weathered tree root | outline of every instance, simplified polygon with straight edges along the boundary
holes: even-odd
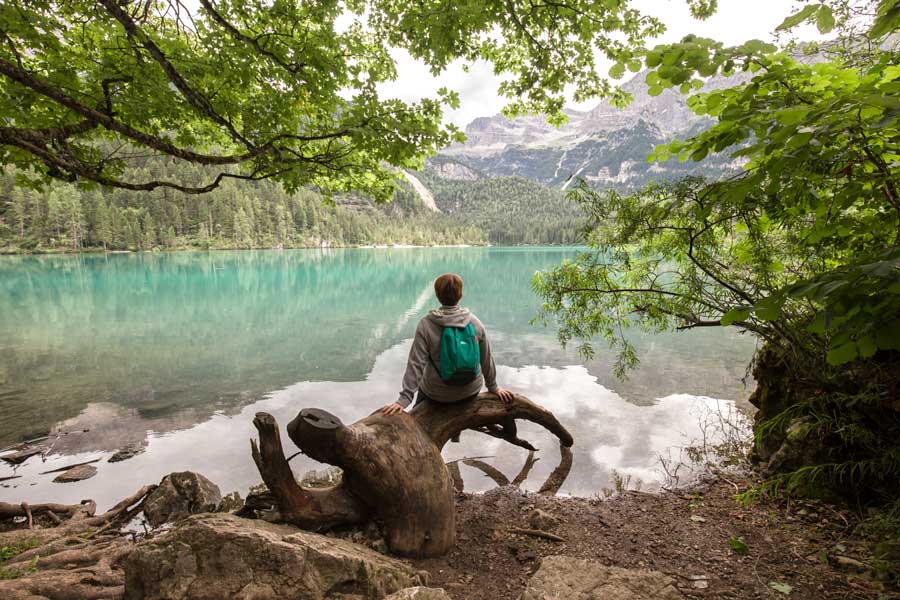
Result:
[[[527,478],[534,466],[540,459],[535,457],[535,451],[529,451],[526,461],[520,471],[511,482],[512,486],[520,487],[521,485]]]
[[[531,536],[558,542],[566,542],[565,538],[542,530],[525,528],[514,528],[507,528],[506,531],[514,534]]]
[[[482,393],[473,401],[448,404],[432,402],[419,403],[409,413],[440,449],[456,434],[468,429],[479,431],[505,440],[512,444],[531,450],[533,446],[517,437],[515,420],[527,420],[542,426],[558,437],[564,446],[569,447],[574,443],[570,433],[563,427],[552,413],[523,396],[516,394],[509,404],[503,403],[496,395],[489,393]]]
[[[567,478],[571,470],[573,459],[573,454],[570,447],[560,442],[560,451],[561,457],[559,465],[554,470],[540,488],[538,493],[544,495],[555,495]]]
[[[509,479],[500,471],[495,467],[483,461],[476,459],[463,459],[463,464],[478,469],[487,477],[496,483],[500,487],[510,485]]]
[[[294,524],[302,528],[317,531],[326,530],[338,525],[364,522],[368,514],[363,505],[355,499],[343,485],[322,489],[306,489],[299,486],[284,455],[277,423],[273,417],[266,413],[257,413],[253,422],[259,433],[260,438],[259,445],[255,441],[251,441],[252,456],[268,489],[279,508],[279,515],[274,515],[269,519]]]
[[[3,567],[6,572],[18,576],[0,583],[0,596],[14,600],[20,599],[45,598],[49,600],[107,600],[120,599],[124,591],[124,574],[121,568],[121,561],[131,549],[131,543],[118,537],[115,541],[104,543],[94,543],[88,548],[66,550],[28,563]]]
[[[478,431],[530,450],[529,458],[515,481],[520,485],[534,464],[534,445],[518,437],[515,420],[522,419],[534,422],[554,433],[560,440],[562,462],[541,488],[542,493],[556,493],[571,468],[573,438],[553,414],[518,394],[507,404],[493,394],[485,393],[471,401],[452,404],[420,403],[409,413],[388,417],[378,411],[349,426],[343,424],[337,417],[319,409],[303,409],[287,427],[288,435],[303,453],[316,460],[343,468],[345,477],[340,485],[324,490],[305,489],[298,485],[284,455],[277,424],[271,415],[259,412],[253,422],[260,435],[259,444],[251,442],[252,455],[279,511],[270,517],[316,531],[343,524],[362,522],[371,516],[381,520],[388,546],[395,554],[416,556],[434,556],[447,553],[455,542],[455,518],[453,480],[461,490],[462,480],[457,468],[452,478],[440,455],[440,450],[454,436],[467,429]],[[463,461],[482,470],[502,485],[509,485],[507,477],[489,465]]]
[[[364,512],[377,517],[381,522],[388,547],[396,554],[415,556],[434,556],[444,554],[455,542],[455,501],[451,482],[439,450],[426,433],[408,413],[389,417],[377,412],[347,427],[336,417],[318,409],[304,409],[287,427],[289,436],[305,454],[316,460],[340,467],[344,472],[342,485],[364,508]]]
[[[85,501],[80,504],[75,505],[53,504],[55,503],[30,505],[20,504],[15,504],[0,502],[0,520],[5,520],[20,517],[28,517],[29,511],[32,516],[41,514],[52,513],[57,517],[68,519],[80,517],[93,516],[96,509],[96,504],[91,501]]]
[[[31,513],[53,515],[59,522],[58,526],[44,529],[22,529],[0,533],[0,545],[28,548],[0,564],[3,575],[0,585],[0,597],[15,600],[19,598],[45,598],[51,600],[101,600],[121,598],[124,591],[124,576],[120,562],[131,549],[132,543],[118,534],[118,529],[133,518],[142,509],[145,498],[158,486],[148,484],[101,515],[95,515],[96,507],[94,501],[84,501],[79,505],[41,504],[27,506]],[[5,519],[24,515],[24,507],[4,503],[0,508]]]
[[[446,464],[449,473],[456,491],[460,493],[464,492],[465,486],[459,467],[458,461],[453,461]]]

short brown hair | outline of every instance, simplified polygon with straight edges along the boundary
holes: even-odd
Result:
[[[435,294],[443,306],[453,306],[457,304],[462,296],[463,288],[463,281],[458,275],[450,273],[439,276],[434,283]]]

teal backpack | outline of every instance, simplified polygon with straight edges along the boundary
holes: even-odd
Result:
[[[440,378],[449,385],[464,385],[473,381],[480,374],[480,346],[473,323],[469,323],[464,328],[450,327],[444,327],[440,343]]]

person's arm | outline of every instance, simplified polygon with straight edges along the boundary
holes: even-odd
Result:
[[[482,334],[480,340],[480,356],[481,368],[485,383],[488,391],[497,395],[503,403],[508,404],[513,400],[514,394],[508,390],[499,387],[496,381],[496,369],[492,354],[489,340],[486,331],[482,325]]]
[[[410,405],[418,388],[428,355],[426,340],[423,328],[425,324],[419,323],[408,357],[407,366],[402,382],[402,389],[396,402],[384,406],[380,410],[388,415],[398,413]]]
[[[490,343],[486,331],[482,326],[482,334],[479,340],[480,352],[480,362],[485,384],[489,392],[496,393],[499,388],[496,382],[496,370],[491,351]]]

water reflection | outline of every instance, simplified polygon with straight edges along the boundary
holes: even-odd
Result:
[[[0,445],[42,434],[62,420],[77,416],[88,404],[108,402],[130,409],[158,431],[168,417],[174,426],[190,426],[217,412],[232,412],[274,390],[298,381],[359,381],[371,370],[375,356],[412,334],[418,318],[433,304],[428,284],[437,273],[457,271],[466,279],[465,305],[471,306],[492,331],[497,361],[512,366],[536,365],[563,366],[582,362],[574,353],[560,350],[552,331],[528,325],[539,304],[529,287],[532,274],[575,253],[572,249],[497,248],[285,251],[13,257],[0,257]],[[715,330],[676,336],[638,338],[637,345],[645,364],[626,384],[612,379],[608,352],[586,365],[589,372],[633,402],[646,404],[658,396],[682,392],[734,399],[752,343]]]
[[[54,454],[42,463],[38,458],[28,461],[15,472],[23,477],[7,484],[11,487],[0,488],[0,501],[27,499],[31,502],[53,501],[71,503],[90,496],[101,508],[110,506],[126,494],[173,471],[194,470],[204,474],[226,491],[238,490],[243,494],[260,479],[250,456],[248,440],[256,436],[251,420],[257,411],[271,412],[283,428],[302,407],[316,406],[334,413],[349,423],[365,416],[395,392],[411,342],[406,340],[379,355],[372,371],[360,382],[301,382],[278,391],[230,415],[222,413],[188,429],[171,432],[150,432],[145,453],[120,463],[99,462],[100,472],[94,478],[73,484],[53,484],[40,473],[66,464],[110,456],[112,452],[91,446],[92,436],[70,435],[69,455]],[[651,487],[662,480],[658,454],[712,434],[703,428],[704,417],[711,411],[731,411],[734,402],[681,394],[662,398],[652,406],[637,406],[601,385],[584,367],[498,366],[498,380],[552,410],[575,437],[573,467],[560,492],[589,497],[613,486],[613,471]],[[448,462],[477,455],[511,480],[521,469],[529,453],[495,438],[474,432],[464,432],[459,444],[448,444],[443,453]],[[539,448],[536,462],[521,487],[535,492],[559,463],[559,443],[553,435],[536,425],[520,421],[519,435]],[[90,405],[84,412],[100,431],[119,431],[116,444],[132,439],[127,428],[136,422],[104,405]],[[479,469],[463,464],[459,467],[467,491],[484,491],[496,484]],[[297,475],[322,466],[300,454],[291,464]],[[284,434],[285,454],[293,454],[296,450]]]
[[[472,290],[470,304],[493,312],[499,328],[525,330],[535,305],[527,283],[534,270],[555,264],[566,254],[558,250],[509,253],[478,249],[404,249],[270,252],[238,252],[1,258],[0,272],[0,444],[42,433],[60,419],[76,416],[89,402],[110,402],[137,409],[140,415],[149,418],[191,409],[202,419],[218,410],[229,410],[260,398],[262,394],[300,380],[352,381],[362,379],[379,353],[411,334],[417,318],[430,306],[430,295],[422,292],[435,275],[452,269],[462,273]]]
[[[711,407],[721,398],[740,402],[747,392],[740,382],[754,345],[751,339],[712,329],[660,336],[636,335],[634,342],[644,362],[626,383],[611,377],[612,353],[602,352],[586,365],[573,351],[560,349],[553,330],[528,325],[540,304],[529,286],[534,271],[554,266],[576,251],[560,247],[233,252],[0,258],[0,447],[50,431],[88,431],[59,438],[47,462],[55,466],[106,455],[126,445],[147,446],[146,453],[122,463],[103,465],[99,476],[76,485],[47,484],[31,472],[48,469],[30,463],[19,469],[18,488],[0,488],[0,498],[18,499],[26,488],[29,500],[92,497],[111,500],[176,469],[196,468],[228,490],[244,488],[258,479],[247,449],[256,410],[272,411],[284,424],[303,406],[322,406],[351,422],[396,397],[409,341],[418,319],[434,304],[429,282],[439,273],[458,271],[466,281],[465,301],[489,327],[502,384],[534,398],[556,412],[576,436],[575,464],[564,491],[590,494],[607,484],[612,467],[650,480],[653,463],[639,450],[680,442],[693,425],[688,406]],[[526,456],[496,440],[472,433],[447,449],[448,460],[466,455],[496,455],[491,464],[513,478]],[[525,487],[542,481],[558,462],[556,442],[523,427],[543,449]],[[476,469],[461,465],[468,489],[482,489],[491,483]],[[297,463],[298,472],[314,466]],[[0,478],[10,469],[0,465]]]

